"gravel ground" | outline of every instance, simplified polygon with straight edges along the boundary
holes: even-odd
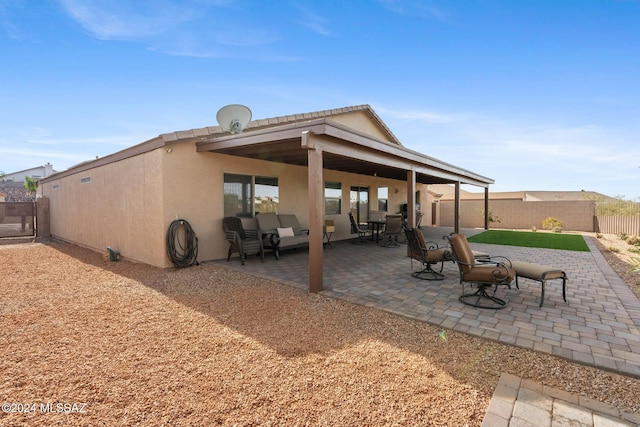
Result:
[[[625,241],[614,235],[599,235],[595,240],[601,252],[610,265],[621,279],[625,282],[638,298],[640,298],[640,272],[630,272],[634,262],[640,261],[640,254],[634,252],[630,252],[630,249],[636,249],[634,246],[630,245]]]
[[[292,425],[406,425],[479,426],[502,371],[611,404],[627,412],[640,412],[640,381],[537,353],[449,331],[444,335],[430,325],[314,294],[210,264],[172,271],[124,261],[108,263],[102,255],[73,245],[56,243],[0,246],[0,292],[0,402],[16,404],[8,408],[23,413],[0,413],[0,426],[27,425]]]

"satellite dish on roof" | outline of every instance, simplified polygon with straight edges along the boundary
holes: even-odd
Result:
[[[240,133],[247,127],[252,116],[251,110],[247,106],[236,104],[232,104],[223,107],[218,111],[216,117],[219,124],[224,131],[228,131],[234,134]]]

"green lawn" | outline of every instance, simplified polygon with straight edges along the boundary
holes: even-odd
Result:
[[[571,234],[519,231],[495,230],[488,230],[467,239],[471,242],[513,246],[544,248],[579,251],[590,251],[583,237],[584,236]]]

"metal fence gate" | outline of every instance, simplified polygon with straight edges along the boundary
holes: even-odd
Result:
[[[0,238],[5,237],[23,237],[35,235],[35,225],[36,207],[35,202],[0,202]]]

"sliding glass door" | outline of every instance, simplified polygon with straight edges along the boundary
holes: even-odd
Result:
[[[366,222],[369,217],[369,188],[367,187],[352,186],[350,192],[350,208],[353,213],[355,218],[358,223]]]

